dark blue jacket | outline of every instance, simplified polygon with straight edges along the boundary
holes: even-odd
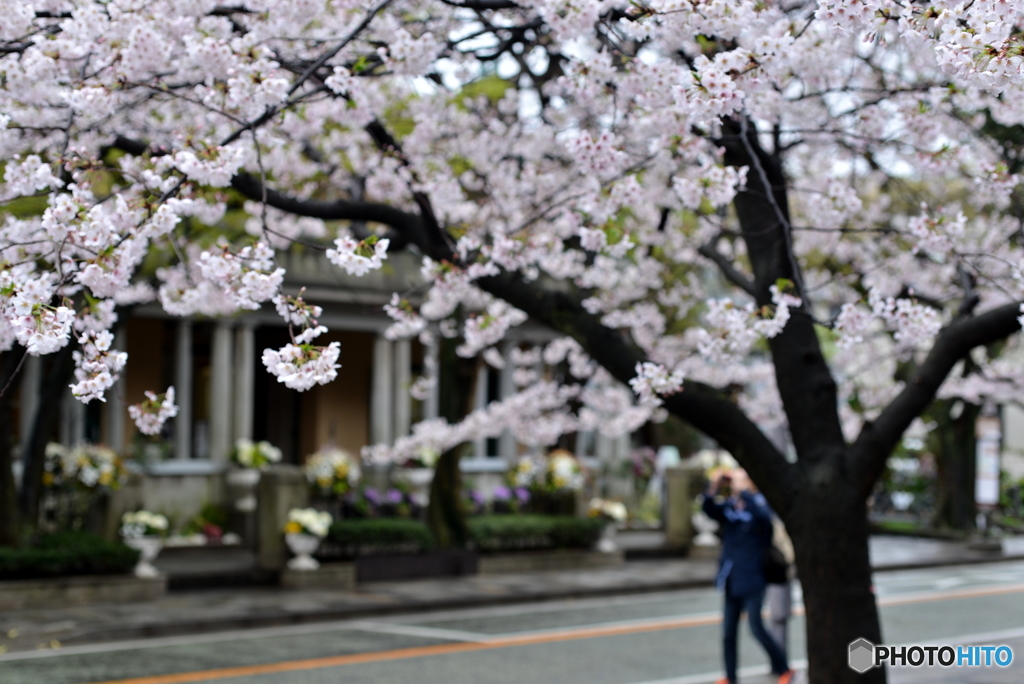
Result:
[[[766,583],[763,568],[764,558],[772,539],[772,512],[762,494],[745,491],[740,493],[744,506],[740,510],[732,498],[720,503],[707,493],[704,497],[703,510],[708,516],[719,522],[722,539],[722,549],[716,585],[721,589],[727,588],[731,596],[745,596],[764,591]]]

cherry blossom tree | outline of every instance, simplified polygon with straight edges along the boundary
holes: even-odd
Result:
[[[332,263],[356,276],[381,267],[390,250],[411,249],[422,255],[426,294],[398,293],[388,306],[392,337],[442,338],[460,356],[512,364],[519,392],[467,416],[421,422],[407,438],[368,449],[365,458],[387,460],[429,446],[445,452],[437,471],[457,474],[457,445],[509,430],[525,445],[541,447],[580,429],[622,434],[672,413],[716,440],[745,466],[790,530],[805,593],[811,681],[854,681],[844,654],[854,638],[881,639],[868,556],[865,501],[895,445],[936,397],[999,398],[1019,387],[1024,257],[1017,153],[990,130],[1024,125],[1020,0],[817,0],[663,0],[570,2],[566,0],[249,0],[220,6],[215,0],[0,0],[0,153],[6,161],[0,195],[9,210],[0,232],[0,343],[5,360],[53,353],[74,363],[75,395],[101,401],[127,362],[106,335],[122,307],[156,299],[171,315],[220,315],[273,303],[292,331],[292,343],[262,355],[269,372],[297,391],[331,380],[344,355],[315,341],[322,332],[316,307],[283,292],[274,254],[294,241],[321,246]],[[493,346],[530,316],[563,337],[503,361]],[[148,431],[175,412],[171,389],[156,388],[131,414]],[[246,236],[209,241],[229,205],[247,211]],[[792,443],[783,450],[765,435],[783,425]],[[435,368],[412,387],[421,394],[439,381]],[[884,682],[880,669],[857,679]]]

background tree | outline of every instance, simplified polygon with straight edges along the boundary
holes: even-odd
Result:
[[[352,274],[379,268],[389,248],[421,252],[429,290],[414,302],[397,295],[388,308],[394,337],[456,334],[459,357],[483,356],[528,315],[565,335],[543,348],[517,355],[521,391],[455,423],[439,419],[418,424],[412,436],[367,450],[365,458],[388,460],[428,446],[448,453],[467,441],[509,430],[524,444],[541,448],[578,429],[625,433],[670,412],[717,441],[746,467],[790,529],[804,591],[812,682],[884,681],[883,670],[859,678],[846,667],[846,644],[859,637],[881,641],[868,556],[865,500],[907,427],[938,397],[966,390],[962,365],[969,356],[987,382],[1022,371],[977,350],[1018,332],[1024,288],[1020,223],[1008,212],[1019,180],[984,127],[989,118],[1009,127],[1021,123],[1021,56],[1010,2],[920,5],[879,0],[821,0],[815,3],[669,1],[449,0],[216,4],[213,0],[136,4],[82,0],[16,4],[0,30],[0,152],[7,161],[0,199],[41,197],[41,215],[7,219],[0,233],[0,347],[50,355],[79,340],[74,393],[85,401],[102,398],[124,363],[109,346],[115,307],[155,298],[172,315],[221,315],[272,301],[295,333],[291,343],[262,357],[269,371],[297,391],[333,379],[340,349],[316,344],[319,310],[281,288],[273,249],[334,239],[326,257]],[[232,202],[249,212],[248,240],[226,230],[217,244],[199,240],[192,226],[217,227]],[[136,407],[137,423],[149,431],[174,412],[170,396]],[[906,209],[894,201],[909,182],[926,188],[940,203]],[[797,460],[788,461],[763,430],[787,426]],[[536,360],[571,368],[563,379],[530,376]],[[162,265],[150,280],[142,262]],[[454,455],[442,471],[458,475]]]

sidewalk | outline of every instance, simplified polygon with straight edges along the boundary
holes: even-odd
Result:
[[[302,623],[420,611],[678,589],[711,586],[715,573],[715,561],[680,559],[640,560],[587,572],[559,571],[362,584],[355,591],[289,591],[271,587],[259,587],[173,592],[156,601],[139,604],[76,606],[59,609],[14,611],[0,614],[0,647],[12,652],[47,647],[55,641],[62,645]],[[872,565],[878,571],[1024,559],[1024,537],[1006,539],[1002,555],[969,550],[965,542],[880,536],[871,538]],[[17,638],[8,638],[8,630],[17,630]]]

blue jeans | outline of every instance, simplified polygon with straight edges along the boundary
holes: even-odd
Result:
[[[789,669],[785,653],[778,643],[769,635],[762,621],[761,612],[764,594],[763,590],[749,595],[741,596],[732,596],[727,587],[725,593],[723,624],[723,642],[726,677],[731,684],[737,682],[737,644],[738,624],[741,613],[746,612],[752,634],[766,651],[770,659],[772,672],[780,675]]]

